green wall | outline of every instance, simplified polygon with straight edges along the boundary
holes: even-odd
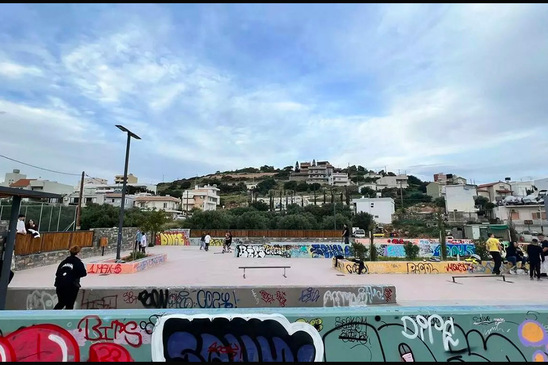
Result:
[[[161,360],[183,356],[191,360],[255,361],[310,360],[378,362],[383,361],[520,361],[547,360],[548,336],[545,329],[548,321],[548,306],[416,307],[389,307],[310,308],[175,310],[170,309],[42,311],[5,311],[0,313],[0,356],[2,360],[51,361],[140,361]]]

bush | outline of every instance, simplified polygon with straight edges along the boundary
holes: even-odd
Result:
[[[410,242],[405,242],[404,244],[404,248],[407,260],[415,260],[418,256],[420,250],[419,246],[414,244]]]
[[[485,245],[485,240],[480,239],[478,240],[474,240],[475,252],[482,260],[489,260],[490,256]]]
[[[148,256],[147,254],[139,251],[135,252],[131,252],[129,256],[124,257],[121,259],[127,262],[138,260],[144,258]]]
[[[354,258],[358,258],[362,261],[364,261],[366,257],[368,249],[365,245],[362,244],[357,242],[353,242],[351,245],[351,253]]]

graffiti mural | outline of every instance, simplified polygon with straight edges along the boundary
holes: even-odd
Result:
[[[404,362],[548,362],[548,305],[508,306],[409,307],[401,306],[378,307],[373,311],[364,311],[363,305],[372,299],[388,298],[386,288],[379,287],[352,293],[342,290],[331,290],[317,298],[316,288],[311,287],[300,290],[305,301],[326,301],[359,305],[354,307],[305,310],[298,308],[254,309],[247,311],[231,308],[210,312],[197,312],[192,309],[144,309],[120,312],[104,310],[86,311],[42,311],[30,316],[22,311],[0,311],[0,361],[65,362],[131,362],[135,361],[238,362],[309,362],[313,361]],[[257,293],[258,300],[278,301],[277,290]]]
[[[332,258],[341,255],[345,257],[351,256],[350,246],[342,244],[257,244],[250,244],[246,245],[242,244],[237,244],[235,252],[236,257],[253,258],[278,257],[287,258]]]
[[[180,229],[172,231],[166,231],[161,233],[156,236],[156,245],[167,245],[190,246],[190,229]]]
[[[462,273],[491,274],[495,264],[491,261],[487,261],[480,263],[474,263],[462,261],[440,262],[416,261],[381,261],[373,262],[371,261],[365,262],[361,270],[359,264],[347,259],[332,259],[332,267],[345,274],[405,274],[454,274]],[[509,266],[505,266],[501,270],[508,270]]]
[[[151,348],[152,352],[152,361],[220,362],[307,362],[320,361],[323,357],[323,344],[316,328],[305,322],[290,323],[286,318],[280,315],[270,315],[258,314],[243,317],[224,315],[217,316],[195,315],[170,315],[160,318],[155,327],[152,336]]]

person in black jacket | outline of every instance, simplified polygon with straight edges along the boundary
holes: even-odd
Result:
[[[537,276],[537,280],[541,280],[540,275],[541,260],[543,263],[545,259],[542,255],[542,248],[539,244],[536,238],[531,240],[533,242],[528,245],[527,250],[530,266],[529,273],[530,271],[530,279],[533,280],[535,275]]]
[[[53,309],[73,309],[80,286],[80,278],[86,276],[87,272],[85,267],[81,260],[76,255],[81,251],[80,246],[76,245],[69,248],[70,256],[63,260],[59,265],[56,272],[55,286],[58,298],[58,302]]]

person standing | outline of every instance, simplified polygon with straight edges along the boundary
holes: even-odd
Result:
[[[542,248],[539,243],[537,238],[532,239],[532,243],[528,245],[527,250],[530,266],[529,272],[530,274],[530,280],[534,280],[534,273],[537,277],[537,280],[541,280],[540,273],[541,261],[544,262],[545,260],[543,253]]]
[[[19,234],[26,235],[27,233],[27,231],[25,225],[25,215],[23,214],[19,214],[16,229],[16,233]]]
[[[202,250],[202,247],[205,251],[205,236],[206,236],[204,232],[202,232],[200,243],[200,250]]]
[[[142,234],[143,235],[140,229],[138,229],[136,235],[135,243],[134,247],[134,251],[140,250],[140,246],[142,238]]]
[[[497,238],[495,238],[493,233],[489,233],[489,238],[486,242],[486,247],[493,259],[495,264],[493,270],[493,274],[500,275],[500,269],[502,261],[501,253],[502,249],[500,242]]]
[[[63,260],[59,265],[56,272],[55,286],[58,299],[58,302],[53,309],[73,309],[74,305],[80,286],[80,278],[85,277],[87,274],[86,268],[82,262],[77,256],[81,249],[78,245],[74,245],[69,249],[70,256]]]
[[[538,235],[538,240],[542,250],[542,254],[543,258],[547,258],[545,257],[548,256],[548,241],[545,237],[543,233],[542,233]],[[541,266],[541,276],[547,276],[548,270],[547,264],[548,264],[545,260],[543,260],[543,264]]]
[[[225,239],[222,253],[228,252],[232,252],[230,250],[230,248],[232,241],[232,235],[229,230],[225,235]]]
[[[347,224],[344,224],[342,235],[345,244],[349,244],[349,242],[350,232],[349,232]]]
[[[205,247],[205,251],[208,251],[210,242],[211,241],[211,237],[209,233],[209,231],[204,238]]]
[[[146,232],[142,232],[142,234],[140,244],[141,252],[142,252],[146,254],[147,241]]]

